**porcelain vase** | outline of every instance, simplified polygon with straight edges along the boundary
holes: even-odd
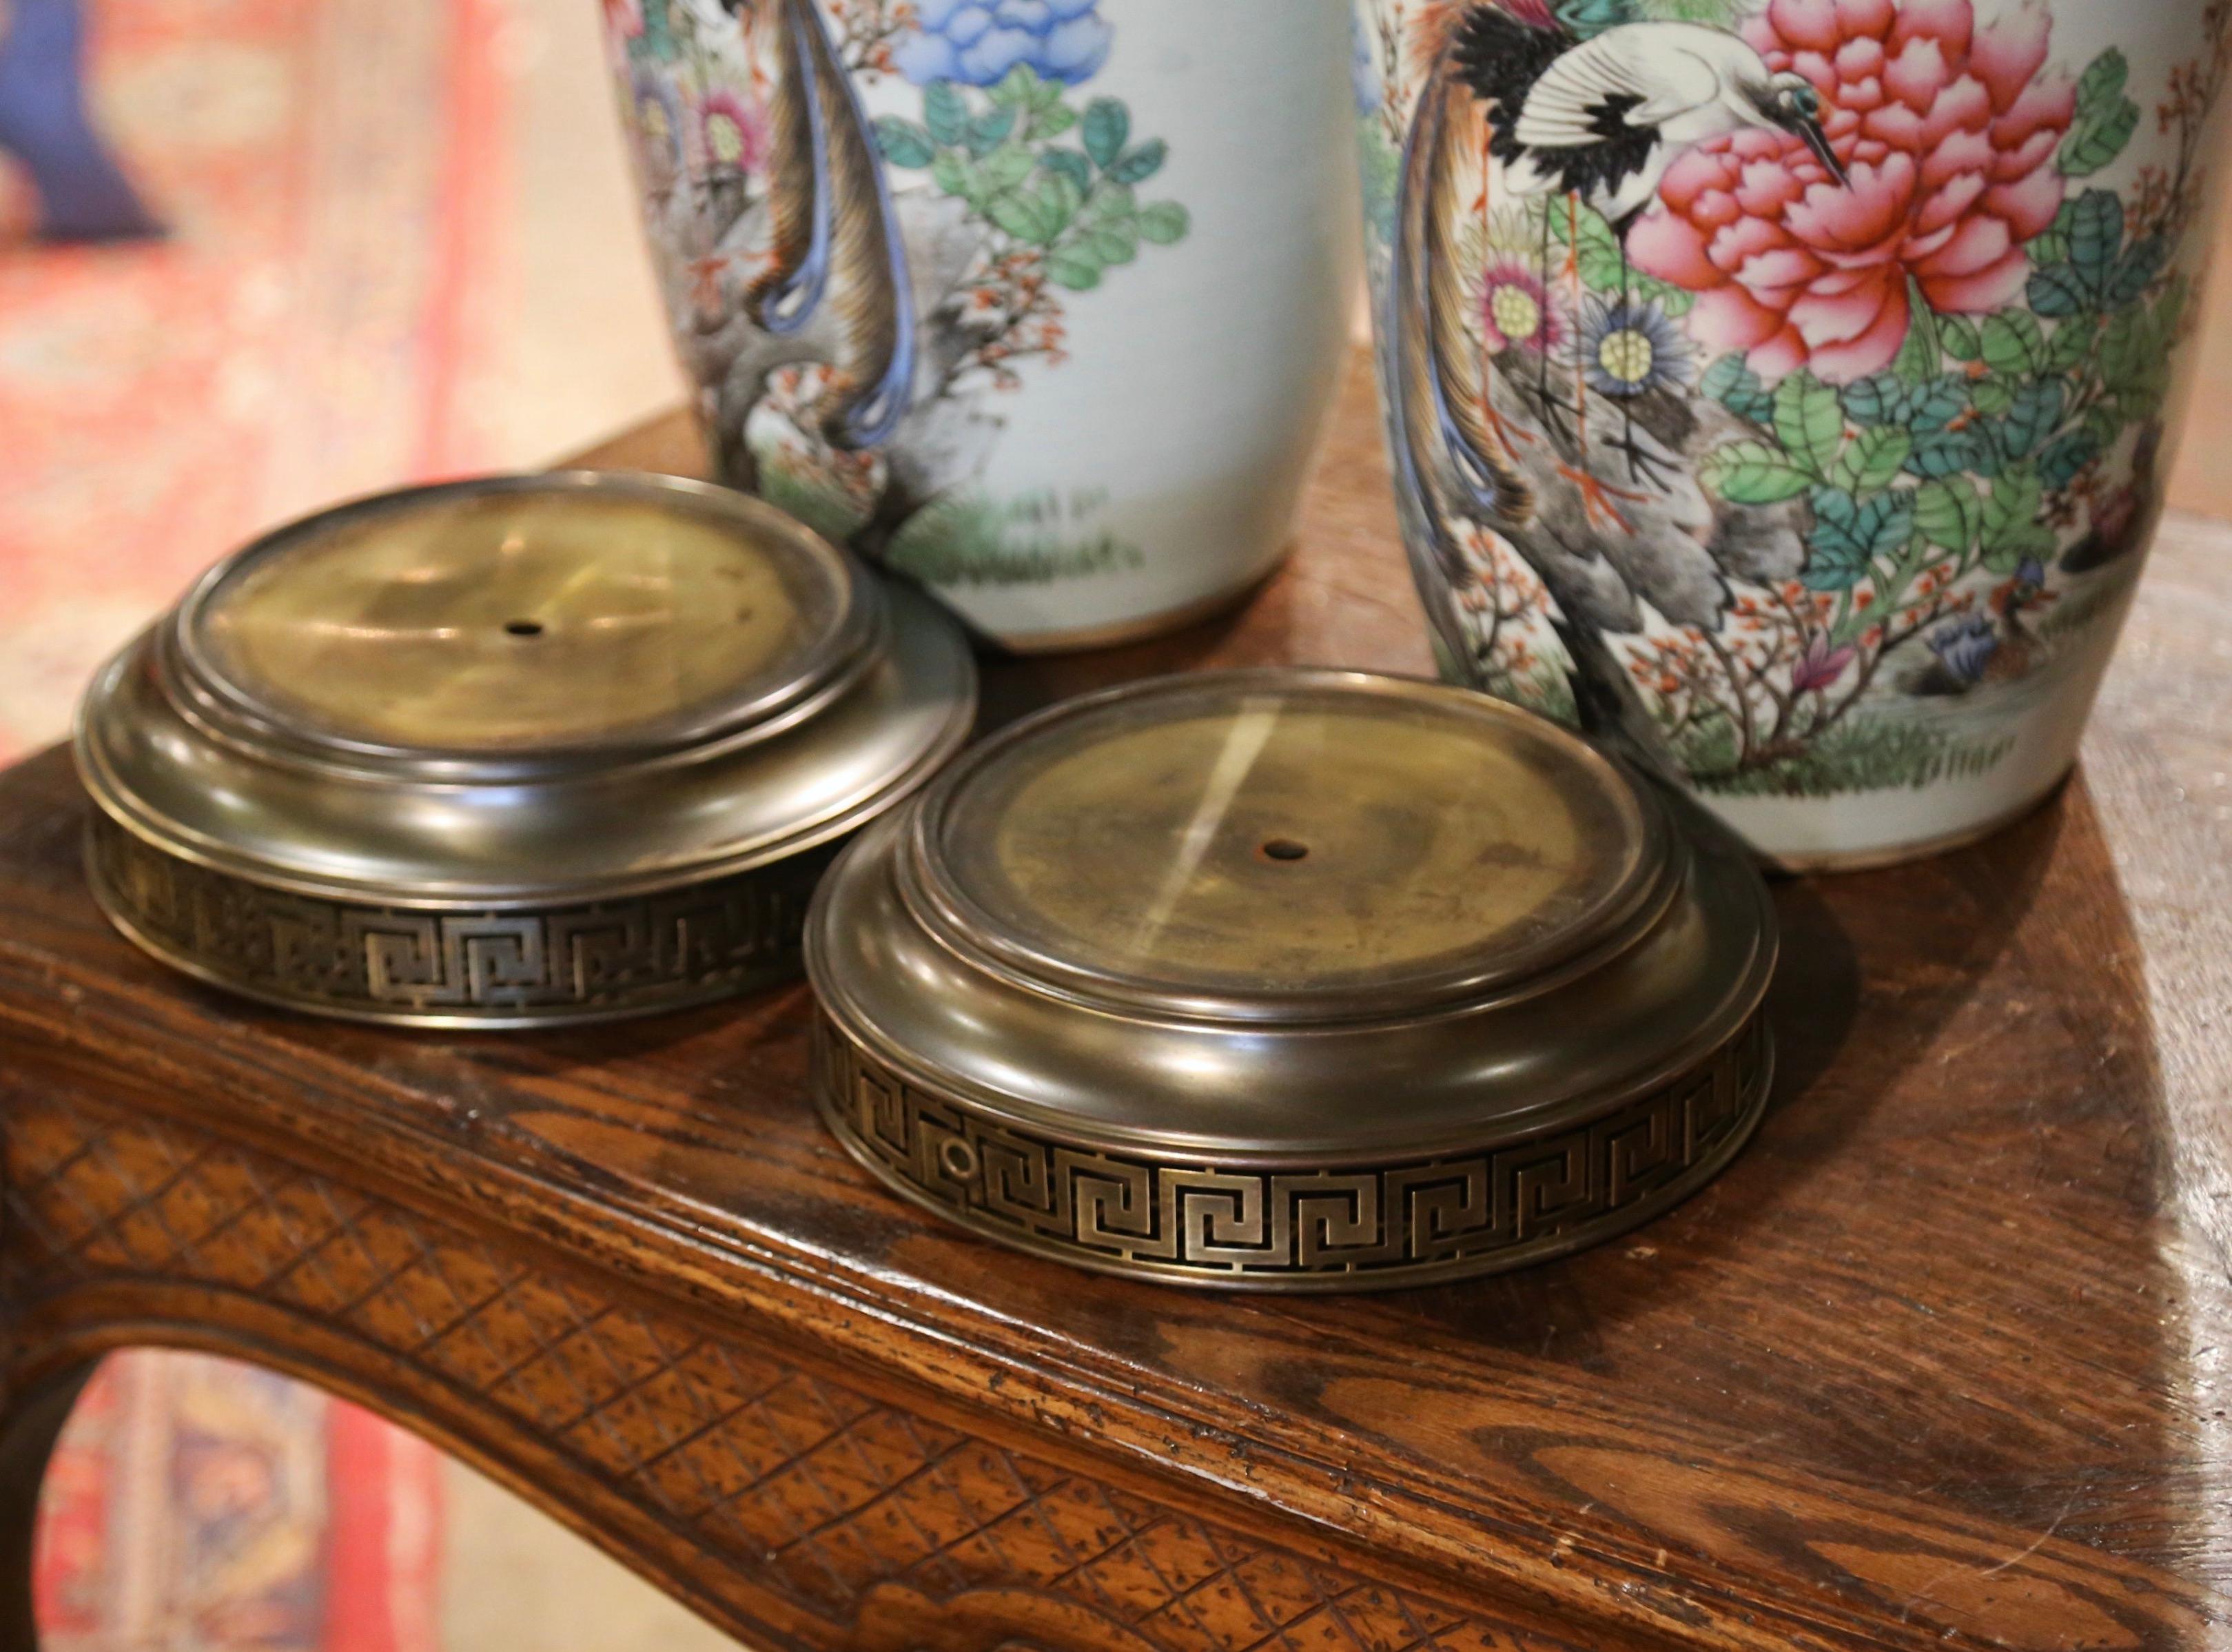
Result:
[[[1686,786],[1775,861],[1812,868],[1894,860],[1972,838],[2038,803],[2068,771],[2159,514],[2216,156],[2211,110],[2228,64],[2224,0],[1503,0],[1501,4],[1359,0],[1355,88],[1382,385],[1408,549],[1446,673],[1613,739]]]
[[[1022,649],[1088,646],[1169,628],[1239,598],[1279,561],[1340,369],[1356,245],[1342,0],[607,0],[604,11],[666,304],[724,475],[926,586],[987,637]]]

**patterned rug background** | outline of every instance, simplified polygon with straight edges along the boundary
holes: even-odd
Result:
[[[541,463],[672,400],[678,390],[639,251],[597,46],[594,0],[92,0],[96,104],[130,171],[174,232],[159,244],[50,249],[31,242],[29,192],[0,156],[0,763],[62,737],[77,691],[94,666],[215,558],[265,525],[335,498],[430,476]],[[147,1351],[107,1361],[73,1417],[46,1484],[35,1571],[36,1603],[49,1652],[435,1652],[436,1648],[683,1652],[719,1638],[504,1493],[361,1410],[249,1368],[190,1355]],[[614,232],[583,237],[585,217]]]

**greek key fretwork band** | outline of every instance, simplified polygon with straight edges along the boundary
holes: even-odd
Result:
[[[1300,1290],[1401,1284],[1507,1267],[1594,1243],[1650,1217],[1709,1179],[1745,1140],[1765,1104],[1772,1062],[1769,1033],[1757,1017],[1698,1070],[1585,1123],[1490,1153],[1304,1174],[1121,1157],[1023,1133],[901,1081],[823,1016],[815,1027],[813,1080],[818,1105],[842,1141],[886,1182],[965,1224],[1016,1245],[1086,1265],[1198,1284]]]
[[[821,849],[772,866],[666,894],[538,910],[433,911],[307,898],[214,872],[155,849],[105,816],[96,816],[88,836],[88,866],[97,896],[113,918],[151,950],[203,976],[274,1002],[376,1019],[424,1015],[500,1022],[633,1012],[704,1000],[796,974],[804,911],[832,851]]]

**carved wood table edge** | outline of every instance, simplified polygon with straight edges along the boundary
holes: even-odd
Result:
[[[2122,1512],[2073,1446],[2074,1486],[2008,1476],[2021,1429],[2008,1421],[1966,1467],[2007,1486],[1963,1501],[1847,1460],[1765,1456],[1755,1417],[1638,1409],[1500,1343],[1494,1317],[1558,1332],[1556,1287],[1526,1280],[1421,1293],[1411,1307],[1209,1304],[1156,1287],[1085,1279],[905,1216],[821,1135],[804,1095],[801,989],[602,1033],[450,1040],[335,1028],[237,1005],[163,974],[108,933],[68,875],[85,808],[59,752],[0,780],[0,1646],[28,1645],[29,1486],[91,1357],[143,1341],[226,1351],[305,1376],[398,1418],[506,1481],[726,1629],[770,1646],[876,1649],[1535,1648],[2200,1645],[2225,1618],[2226,1554],[2177,1508]],[[1014,663],[987,683],[995,714],[1147,669],[1366,648],[1372,666],[1423,670],[1423,646],[1399,578],[1366,384],[1353,385],[1311,508],[1317,544],[1242,618],[1113,656]],[[2083,791],[2009,836],[1991,874],[2024,901],[2111,868]],[[682,468],[691,449],[671,421],[598,452],[590,463]],[[2209,1407],[2198,1391],[2147,1420],[2166,1460]],[[1846,885],[1917,906],[1946,899],[1937,872]],[[1709,1222],[1674,1216],[1693,1273],[1727,1251]],[[1918,976],[1906,1012],[1959,1017],[1966,1001]],[[2222,1185],[2216,1136],[2172,1142],[2206,1161],[2193,1187]],[[2182,1279],[2195,1338],[2224,1308]],[[1366,1352],[1408,1324],[1418,1338],[1408,1364]],[[1673,1325],[1681,1310],[1630,1296],[1619,1311]],[[1864,915],[1840,907],[1832,928],[1872,943]],[[1840,1047],[1796,1054],[1801,1089]],[[1991,992],[1984,955],[1954,986]],[[1377,1434],[1345,1427],[1342,1403],[1370,1412]],[[2069,946],[2135,950],[2085,930]]]

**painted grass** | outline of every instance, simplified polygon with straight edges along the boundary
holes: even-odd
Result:
[[[1728,726],[1718,724],[1691,737],[1680,754],[1700,790],[1722,796],[1824,797],[1858,790],[1919,789],[1942,780],[1973,778],[1987,773],[2006,757],[2015,738],[2011,732],[1964,740],[1944,730],[1889,719],[1856,717],[1822,733],[1803,753],[1770,766],[1734,771],[1735,744]]]
[[[1015,531],[1000,505],[979,497],[944,500],[914,517],[897,537],[886,558],[892,567],[934,587],[973,587],[1043,584],[1138,569],[1145,561],[1137,548],[1106,534],[1076,541]]]

